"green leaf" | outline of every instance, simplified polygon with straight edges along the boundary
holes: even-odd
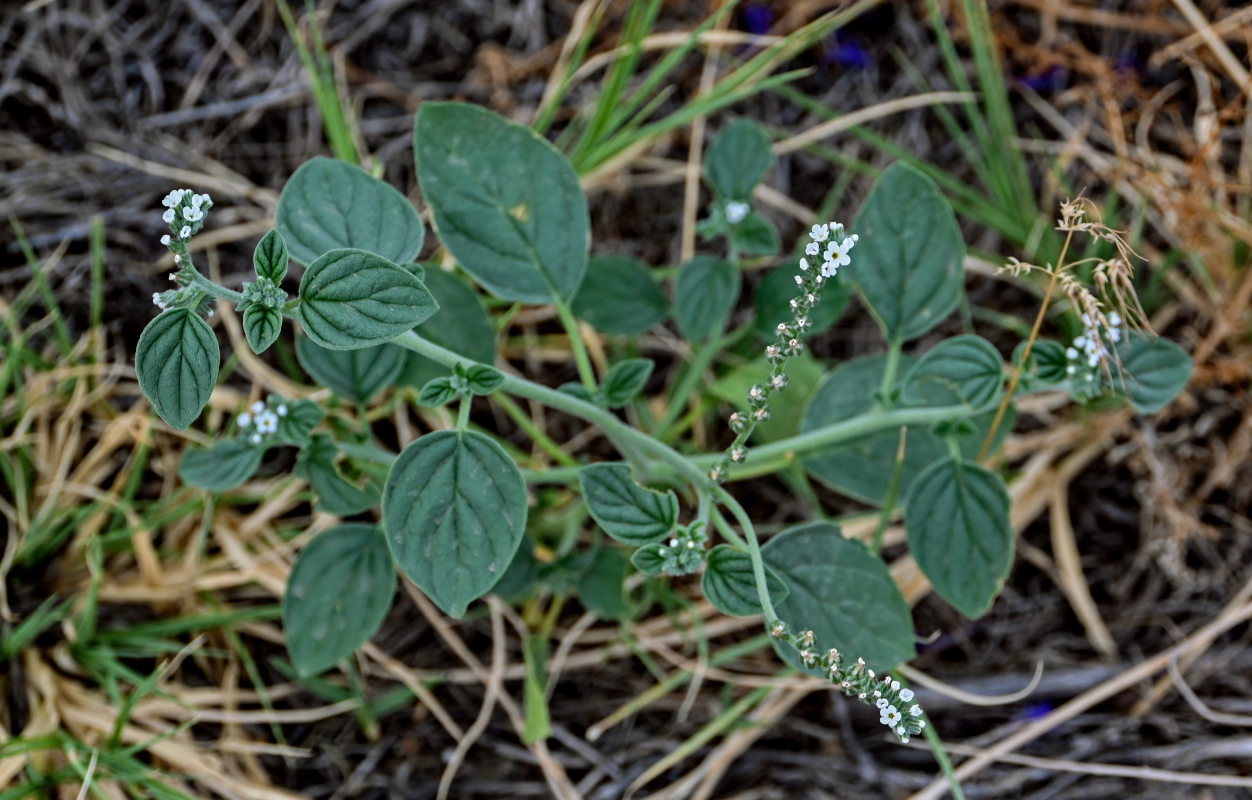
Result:
[[[751,198],[753,190],[775,161],[769,136],[761,126],[750,119],[740,118],[727,125],[711,143],[704,160],[704,169],[708,181],[723,200],[747,201]]]
[[[280,310],[263,306],[249,302],[244,309],[242,317],[242,322],[247,342],[254,353],[260,354],[270,347],[281,333],[283,316]]]
[[[411,203],[397,190],[355,166],[339,160],[316,156],[295,171],[282,190],[276,214],[276,226],[296,260],[308,265],[332,250],[346,248],[365,250],[397,264],[413,261],[421,249],[425,233],[421,220]]]
[[[502,386],[505,379],[503,374],[494,368],[486,365],[479,364],[469,367],[466,371],[465,377],[469,390],[474,394],[483,396],[492,394]]]
[[[461,618],[470,603],[490,590],[508,567],[522,539],[528,512],[527,491],[519,469],[497,442],[475,431],[441,431],[424,435],[404,449],[391,470],[383,497],[383,517],[389,546],[400,568],[448,615]]]
[[[585,608],[603,619],[620,621],[629,617],[631,609],[625,597],[624,588],[628,558],[622,551],[612,547],[601,547],[577,581],[576,588],[580,599]]]
[[[858,283],[864,299],[889,341],[908,341],[931,329],[956,308],[963,293],[965,247],[951,207],[934,182],[914,167],[899,161],[883,172],[874,185],[853,226],[861,238],[851,255],[850,277]]]
[[[908,606],[884,561],[872,554],[864,543],[844,538],[839,526],[825,522],[816,522],[787,529],[769,540],[762,548],[762,556],[789,588],[791,593],[775,607],[780,617],[794,631],[813,630],[822,649],[832,647],[864,659],[871,668],[882,672],[912,658],[915,653],[913,624]],[[807,672],[795,651],[789,647],[778,647],[781,657],[790,665]]]
[[[641,547],[633,553],[630,560],[633,566],[642,573],[649,576],[654,576],[662,574],[664,567],[664,558],[661,552],[663,545],[659,543],[652,543]]]
[[[730,616],[753,616],[762,613],[757,587],[750,556],[725,544],[714,546],[708,555],[706,568],[701,580],[703,594],[717,609]],[[771,602],[775,604],[781,603],[791,591],[786,584],[772,568],[765,566],[765,574]]]
[[[1182,348],[1168,340],[1154,337],[1150,338],[1132,330],[1120,350],[1122,376],[1114,376],[1114,389],[1129,397],[1136,411],[1143,413],[1155,413],[1171,403],[1189,384],[1193,368],[1192,360]]]
[[[395,382],[404,365],[404,350],[395,345],[387,344],[352,350],[331,350],[320,346],[306,337],[298,337],[296,341],[297,358],[304,369],[316,382],[329,388],[341,397],[364,405],[384,389]]]
[[[383,537],[374,524],[344,523],[321,533],[299,552],[289,574],[283,604],[283,626],[292,663],[302,676],[317,675],[349,656],[376,633],[391,606],[396,586],[395,571]]]
[[[422,102],[415,120],[415,153],[419,181],[441,239],[462,267],[493,293],[505,299],[537,303],[570,298],[578,288],[587,265],[589,222],[587,204],[571,164],[557,149],[531,129],[509,121],[487,109],[459,103]]]
[[[910,548],[920,567],[940,595],[968,617],[977,618],[987,611],[1002,587],[1012,565],[1015,537],[1009,518],[1010,501],[1006,485],[1000,476],[973,463],[944,458],[929,466],[914,481],[905,501],[905,525]]]
[[[216,381],[220,359],[219,347],[215,336],[206,322],[187,308],[166,310],[152,320],[142,332],[136,350],[136,372],[141,389],[161,418],[176,429],[184,430],[197,418],[208,401]]]
[[[619,362],[612,367],[605,376],[601,388],[608,407],[623,407],[642,391],[654,369],[654,363],[651,359],[639,358],[631,358]]]
[[[294,312],[310,338],[323,347],[342,350],[362,348],[384,343],[432,316],[440,307],[424,285],[408,271],[366,250],[331,250],[312,263],[305,272],[300,287],[300,302]]]
[[[759,335],[772,342],[775,338],[777,325],[784,322],[789,323],[796,317],[790,306],[790,301],[798,296],[800,290],[794,280],[796,269],[779,267],[769,270],[753,294],[756,312],[755,327]],[[802,338],[807,338],[830,328],[842,315],[853,294],[852,285],[840,275],[824,284],[820,304],[808,313],[811,327],[800,334]]]
[[[781,239],[777,230],[769,219],[753,211],[739,223],[731,227],[730,231],[732,242],[744,255],[773,255],[781,252]]]
[[[420,391],[418,401],[419,405],[427,407],[438,407],[451,402],[458,397],[459,393],[453,385],[452,378],[445,377],[430,379]]]
[[[346,516],[363,512],[378,505],[379,493],[375,486],[367,483],[363,489],[344,478],[336,466],[339,453],[332,439],[327,434],[317,434],[301,452],[293,469],[294,473],[308,481],[317,497],[319,508],[331,514]]]
[[[1069,378],[1066,370],[1069,364],[1064,345],[1053,340],[1037,339],[1032,346],[1030,357],[1019,383],[1019,390],[1027,392],[1063,383]],[[1011,362],[1015,365],[1020,364],[1025,345],[1025,340],[1014,349]]]
[[[495,361],[496,352],[494,328],[478,294],[455,274],[433,265],[426,273],[425,284],[438,303],[441,312],[415,329],[423,338],[477,362],[489,364]],[[433,378],[451,374],[451,370],[407,349],[405,365],[398,383],[419,389]]]
[[[638,546],[658,541],[670,533],[677,521],[678,501],[673,491],[659,492],[645,488],[634,482],[630,466],[620,463],[597,463],[582,467],[579,471],[579,480],[584,499],[593,518],[613,538],[626,544]]]
[[[289,253],[286,243],[282,235],[277,229],[269,231],[259,242],[254,251],[253,259],[254,271],[259,278],[267,278],[275,284],[280,284],[288,271]]]
[[[242,484],[254,474],[262,459],[263,449],[239,439],[228,439],[217,442],[208,448],[190,448],[184,452],[178,467],[178,474],[187,485],[212,491],[223,491]]]
[[[909,369],[902,382],[905,400],[912,402],[924,402],[922,383],[935,383],[954,392],[961,401],[975,408],[986,407],[1001,396],[1004,382],[1004,364],[998,352],[989,342],[975,335],[960,335],[941,342],[926,353]]]
[[[731,264],[706,254],[698,254],[680,268],[675,286],[674,316],[684,337],[693,342],[720,334],[739,295],[741,280],[740,272]]]
[[[668,314],[668,304],[663,293],[647,267],[640,260],[624,255],[603,255],[591,257],[583,282],[572,300],[572,312],[602,333],[620,335],[637,335],[646,332],[665,319]]]
[[[883,503],[891,480],[899,444],[899,428],[892,428],[863,435],[805,457],[802,464],[813,475],[845,495],[876,505]],[[871,355],[845,362],[828,374],[812,397],[800,426],[801,433],[852,419],[873,409],[873,397],[881,385],[885,359],[883,355]],[[908,427],[904,462],[899,489],[902,497],[921,470],[949,453],[945,442],[934,434],[928,424]],[[992,409],[969,418],[970,429],[957,437],[962,453],[971,458],[976,456],[995,413]],[[935,400],[922,405],[959,405],[959,400],[942,386],[924,385],[919,389],[924,397]],[[997,443],[1011,430],[1015,417],[1015,408],[1011,406],[997,433]],[[900,357],[899,370],[906,374],[915,362],[913,356]]]
[[[305,447],[311,442],[311,433],[326,415],[317,403],[307,399],[302,399],[293,403],[285,403],[288,410],[285,415],[279,415],[278,428],[274,437],[276,442]],[[284,404],[281,398],[271,397],[271,406]]]

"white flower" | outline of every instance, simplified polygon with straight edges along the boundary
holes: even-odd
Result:
[[[890,683],[890,687],[893,692],[900,691],[900,682],[893,680]]]
[[[177,275],[174,273],[169,273],[168,275],[168,279],[173,282],[177,282]]]
[[[902,689],[899,693],[900,698],[903,702],[907,702],[911,701],[914,697],[914,692],[910,689]]]
[[[743,220],[749,213],[750,207],[747,203],[739,201],[730,201],[725,208],[726,219],[732,224],[737,224]]]
[[[889,706],[882,710],[880,721],[888,727],[893,728],[900,724],[903,718],[899,711],[893,706]]]
[[[183,208],[182,215],[187,221],[194,222],[201,220],[204,216],[204,212],[197,207],[196,206]]]
[[[814,224],[811,229],[810,236],[814,242],[825,242],[829,236],[830,232],[829,226],[824,224]]]
[[[886,699],[879,699],[876,704],[879,709],[886,709],[889,704]]]
[[[841,243],[836,246],[833,242],[827,247],[826,258],[828,262],[832,262],[835,269],[841,266],[847,266],[850,262],[849,252],[851,249],[850,239],[846,239]]]
[[[160,241],[163,246],[169,246],[171,241],[170,235],[166,234],[161,237]]]
[[[266,409],[266,404],[262,401],[255,401],[250,408],[253,414],[259,414]]]
[[[918,717],[922,714],[922,710],[920,705],[914,704],[909,710],[910,715],[914,717]]]
[[[804,280],[801,275],[794,276],[795,281],[798,286],[803,286]]]
[[[677,546],[678,542],[679,541],[675,538],[671,538],[669,542],[669,547],[673,548]]]
[[[809,269],[809,263],[807,259],[802,257],[799,262],[799,267],[800,265],[801,270],[806,271]]]
[[[169,224],[173,224],[175,217],[175,213],[173,209],[167,209],[162,216],[163,221]]]
[[[1079,354],[1077,350],[1073,347],[1066,348],[1066,355],[1068,359],[1073,360],[1077,359]]]
[[[895,731],[898,736],[903,743],[908,743],[910,740],[907,730],[904,726],[898,726]]]
[[[152,296],[153,303],[158,306],[162,310],[166,310],[167,306],[163,303],[160,297],[160,294],[154,292]]]
[[[276,431],[277,427],[278,417],[272,411],[264,410],[257,415],[256,422],[257,431],[261,433],[272,433]]]
[[[262,442],[263,438],[259,433],[255,433],[250,437],[250,441],[254,444],[259,444]]]
[[[190,238],[191,234],[191,228],[188,226],[183,226],[179,233],[180,238],[185,239]]]
[[[175,254],[173,258],[175,264],[181,264],[181,255],[177,254]]]
[[[288,412],[288,407],[284,404],[280,404],[276,409],[277,415],[280,417],[285,417]]]
[[[242,428],[248,427],[251,423],[252,419],[251,415],[245,412],[238,415],[237,420],[237,425]]]
[[[162,201],[162,205],[172,209],[179,204],[183,196],[187,190],[183,189],[176,189],[170,191]]]
[[[805,250],[806,255],[813,256],[817,256],[820,251],[820,245],[816,242],[811,241],[806,245]]]

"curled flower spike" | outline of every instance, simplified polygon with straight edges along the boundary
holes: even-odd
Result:
[[[732,201],[726,204],[725,211],[727,221],[733,225],[737,224],[747,217],[751,207],[747,203],[739,201]]]
[[[710,477],[717,482],[725,481],[731,464],[741,462],[746,455],[746,443],[758,423],[769,419],[769,398],[772,393],[786,388],[789,381],[784,369],[788,360],[801,354],[805,350],[798,336],[812,326],[810,313],[820,303],[822,290],[828,279],[834,277],[838,268],[851,263],[850,252],[858,240],[856,235],[847,235],[841,223],[813,224],[805,251],[806,256],[798,259],[799,273],[794,277],[800,292],[789,302],[794,319],[790,322],[779,322],[775,330],[776,340],[766,346],[765,355],[772,367],[766,383],[751,386],[747,397],[752,413],[745,419],[737,413],[731,417],[731,429],[737,436],[725,452],[720,464],[710,472]],[[821,270],[813,270],[807,256],[821,255],[823,243],[825,248]]]
[[[879,680],[860,657],[850,666],[845,666],[838,650],[833,648],[822,655],[818,655],[816,637],[813,631],[805,631],[799,635],[790,634],[780,620],[771,626],[770,633],[775,639],[785,642],[795,649],[804,666],[818,671],[844,694],[876,708],[880,715],[879,721],[903,742],[908,742],[911,736],[919,734],[925,727],[921,706],[912,702],[914,693],[889,676]]]

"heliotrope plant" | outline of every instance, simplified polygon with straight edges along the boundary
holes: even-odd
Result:
[[[704,170],[714,199],[699,229],[711,246],[676,271],[671,304],[652,270],[624,255],[589,256],[588,205],[567,158],[537,134],[479,107],[428,101],[416,116],[415,151],[418,180],[450,267],[415,264],[427,231],[405,196],[352,164],[317,157],[296,170],[282,191],[275,224],[253,253],[256,279],[237,291],[212,283],[194,267],[188,246],[213,206],[208,196],[177,189],[164,200],[176,288],[153,298],[162,311],[143,332],[135,358],[140,385],[161,418],[180,430],[197,420],[215,385],[220,357],[216,337],[204,318],[217,298],[236,303],[250,348],[260,354],[279,337],[285,320],[298,322],[297,357],[310,376],[345,402],[364,407],[388,387],[402,387],[421,406],[456,405],[455,420],[390,454],[357,425],[336,424],[310,399],[270,397],[235,411],[215,445],[186,452],[179,472],[189,484],[224,492],[251,478],[269,447],[298,447],[295,473],[309,483],[319,510],[355,519],[324,532],[304,546],[291,572],[283,609],[291,661],[306,676],[334,666],[374,634],[392,600],[396,566],[450,616],[460,617],[488,591],[521,601],[543,593],[578,593],[586,606],[608,617],[637,612],[643,603],[623,589],[630,566],[657,581],[699,572],[702,592],[725,614],[760,615],[783,660],[877,709],[882,723],[903,741],[923,730],[925,717],[910,691],[886,672],[916,653],[909,607],[877,550],[889,516],[902,511],[910,550],[938,593],[971,618],[985,613],[1008,575],[1014,552],[1007,486],[985,458],[1011,425],[1014,393],[1066,389],[1081,401],[1118,394],[1143,411],[1156,411],[1186,386],[1191,364],[1178,347],[1126,328],[1115,307],[1077,284],[1072,266],[1010,265],[1016,272],[1045,271],[1087,323],[1069,347],[1037,337],[1044,316],[1008,366],[991,343],[968,332],[943,340],[918,355],[903,350],[950,315],[962,299],[964,246],[949,204],[931,181],[912,167],[896,164],[881,175],[852,225],[817,222],[789,268],[773,268],[758,285],[752,319],[728,331],[751,257],[775,258],[782,247],[778,231],[754,206],[755,189],[774,163],[767,135],[748,120],[729,124],[709,148]],[[624,460],[522,474],[516,451],[470,419],[471,399],[488,395],[519,397],[578,418],[602,431]],[[832,521],[797,525],[760,542],[751,518],[726,485],[738,478],[786,470],[798,461],[809,475],[835,490],[881,509],[881,525],[871,544],[847,537]],[[503,302],[551,305],[567,331],[580,380],[554,388],[497,369],[492,321],[467,277]],[[705,454],[681,438],[684,408],[721,352],[742,356],[745,365],[719,377],[714,390],[742,383],[725,451]],[[887,350],[826,369],[806,352],[805,340],[832,327],[853,289],[881,327]],[[640,397],[652,380],[653,362],[632,352],[632,339],[671,317],[693,354],[669,388],[667,417],[657,420]],[[577,486],[586,512],[553,525],[531,516],[531,504],[556,509],[550,484]],[[597,377],[577,319],[601,331],[618,357]],[[1111,232],[1069,207],[1059,228],[1107,239]],[[1124,302],[1128,262],[1096,267]],[[291,260],[305,265],[293,297],[283,287]],[[537,443],[547,436],[519,411],[515,417]]]

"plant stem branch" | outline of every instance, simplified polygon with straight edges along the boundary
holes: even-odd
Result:
[[[553,303],[563,326],[567,332],[581,381],[587,389],[594,391],[597,385],[595,374],[592,366],[576,320],[568,304],[564,298],[554,295]]]

